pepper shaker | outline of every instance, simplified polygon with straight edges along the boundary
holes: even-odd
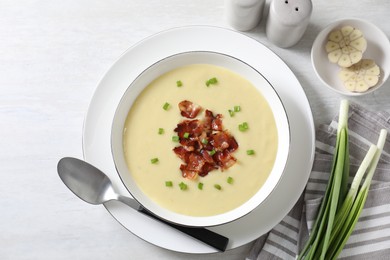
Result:
[[[225,0],[225,17],[228,23],[234,28],[241,31],[247,31],[252,29],[257,26],[260,21],[262,17],[265,3],[266,0]]]
[[[296,44],[302,37],[309,23],[312,10],[312,4],[311,0],[272,0],[266,24],[266,34],[268,39],[277,46],[284,48],[290,47]]]

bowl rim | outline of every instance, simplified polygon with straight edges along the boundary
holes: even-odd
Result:
[[[377,26],[373,23],[363,19],[351,17],[352,18],[345,18],[334,21],[323,27],[316,37],[312,45],[311,52],[311,61],[314,72],[323,84],[330,89],[340,94],[347,96],[363,96],[367,94],[371,93],[382,87],[389,77],[390,73],[390,68],[386,68],[386,72],[383,68],[383,66],[378,65],[380,68],[382,73],[379,82],[374,86],[370,88],[364,92],[355,92],[349,91],[345,89],[340,89],[330,85],[324,78],[317,68],[319,67],[319,63],[324,62],[321,59],[321,54],[324,50],[324,46],[322,46],[322,42],[324,41],[326,36],[334,29],[343,25],[343,24],[355,26],[357,29],[362,30],[356,24],[367,26],[378,35],[381,39],[386,39],[386,43],[383,43],[383,45],[387,44],[388,53],[390,53],[390,41],[384,32]],[[326,59],[326,60],[330,65],[337,66],[337,65],[332,63]],[[371,57],[364,57],[364,53],[362,59],[368,59]]]
[[[195,50],[193,51],[188,51],[178,52],[164,57],[154,62],[141,71],[130,83],[121,97],[116,107],[112,121],[110,137],[111,137],[110,143],[111,153],[117,173],[122,183],[131,196],[143,207],[159,218],[171,223],[185,226],[196,227],[209,227],[223,225],[241,218],[245,216],[254,210],[272,194],[285,173],[287,163],[290,157],[291,141],[291,132],[288,114],[279,94],[271,83],[255,68],[246,62],[234,56],[216,51],[204,50]],[[272,186],[272,188],[266,194],[264,198],[253,207],[243,213],[224,221],[217,221],[216,219],[233,211],[236,211],[254,197],[265,186],[265,182],[256,193],[243,204],[229,211],[220,214],[209,216],[188,216],[168,210],[164,208],[150,199],[153,203],[173,216],[181,216],[185,218],[203,220],[198,223],[189,223],[181,221],[177,221],[173,219],[157,213],[146,206],[140,200],[128,186],[126,181],[122,175],[122,171],[118,166],[118,159],[113,142],[114,136],[114,129],[118,112],[125,98],[132,89],[132,86],[153,67],[177,56],[198,53],[216,55],[222,56],[240,63],[254,72],[267,83],[267,86],[275,96],[282,111],[284,121],[286,128],[287,141],[283,144],[288,147],[284,149],[285,153],[283,160],[283,166],[281,166],[280,172]],[[188,63],[188,64],[172,67],[159,75],[150,79],[148,84],[142,87],[139,92],[135,96],[126,114],[129,112],[132,107],[134,102],[139,95],[148,85],[151,82],[160,76],[179,67],[196,63]],[[218,65],[208,62],[202,62],[205,64],[214,64],[212,65],[223,67],[231,71],[232,69],[227,68],[222,65]],[[123,156],[123,146],[119,153]],[[212,221],[204,221],[204,219],[212,219]],[[263,95],[260,91],[260,88],[255,88]],[[276,105],[269,104],[271,108]],[[127,173],[130,174],[126,164]],[[277,157],[279,153],[279,143],[278,148]],[[274,166],[277,163],[275,158]],[[147,198],[148,196],[141,191]],[[274,168],[273,167],[270,173],[271,174]],[[123,134],[123,126],[122,128],[122,136]],[[240,73],[233,71],[238,74]],[[269,178],[268,176],[266,182]]]

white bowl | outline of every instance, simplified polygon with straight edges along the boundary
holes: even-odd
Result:
[[[156,62],[144,71],[134,80],[125,93],[118,106],[113,119],[111,138],[112,144],[112,153],[115,165],[122,181],[130,193],[140,204],[153,213],[163,219],[177,224],[196,227],[221,225],[235,220],[247,214],[253,210],[266,199],[278,183],[284,171],[288,156],[290,144],[290,131],[287,116],[282,103],[274,89],[264,77],[258,72],[247,64],[237,59],[226,55],[213,52],[196,51],[181,53],[171,56]],[[144,194],[137,185],[129,171],[125,160],[123,146],[123,131],[126,118],[131,107],[136,98],[148,84],[161,75],[176,68],[187,65],[205,63],[224,67],[239,74],[251,82],[259,90],[269,103],[275,118],[278,134],[278,149],[274,166],[268,178],[265,183],[253,197],[237,208],[228,212],[218,215],[201,217],[184,215],[173,212],[158,205]]]
[[[331,89],[341,94],[349,96],[358,96],[370,93],[381,87],[388,78],[390,73],[390,44],[389,40],[381,30],[373,24],[363,20],[357,19],[344,19],[335,22],[329,25],[319,33],[314,42],[312,47],[311,56],[312,64],[316,74],[325,85]],[[325,48],[327,42],[328,34],[333,30],[347,25],[349,25],[362,31],[364,36],[367,41],[367,48],[363,55],[363,59],[370,59],[374,60],[381,70],[381,73],[379,81],[377,85],[362,93],[348,91],[343,85],[338,75],[340,68],[337,64],[331,63],[328,58]]]

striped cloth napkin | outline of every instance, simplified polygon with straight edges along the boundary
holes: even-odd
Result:
[[[338,259],[390,259],[390,114],[386,112],[376,112],[368,111],[355,103],[350,103],[349,117],[348,121],[350,146],[350,181],[357,170],[371,143],[376,144],[381,129],[387,129],[388,133],[387,139],[371,185],[367,200],[354,230]],[[333,152],[336,140],[338,119],[336,116],[330,125],[321,125],[316,131],[316,151],[314,163],[305,191],[293,208],[283,220],[268,233],[256,240],[246,259],[250,260],[284,259],[282,260],[295,259],[298,253],[302,250],[315,219],[323,195],[325,191],[331,169]]]

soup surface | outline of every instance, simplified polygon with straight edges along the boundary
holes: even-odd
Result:
[[[278,136],[274,117],[268,103],[260,93],[250,82],[234,72],[218,66],[206,64],[194,64],[175,69],[161,76],[149,84],[136,99],[130,110],[125,123],[124,134],[124,147],[126,162],[130,172],[141,190],[150,198],[161,206],[177,213],[194,216],[209,216],[223,213],[238,207],[253,196],[261,187],[267,179],[275,161],[278,143]],[[204,119],[205,110],[209,110],[216,114],[221,114],[223,126],[238,143],[238,149],[231,154],[236,158],[236,163],[224,170],[219,169],[211,171],[204,177],[199,176],[194,179],[183,178],[180,166],[183,162],[172,150],[180,144],[171,138],[178,135],[174,130],[181,121],[189,119],[181,115],[178,105],[182,100],[188,100],[202,107],[196,118]],[[247,129],[238,128],[246,122]],[[206,81],[213,79],[210,84],[206,87]]]

